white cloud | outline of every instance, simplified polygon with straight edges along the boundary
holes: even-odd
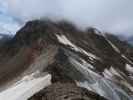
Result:
[[[9,34],[15,34],[15,33],[20,27],[18,23],[17,24],[17,20],[16,22],[13,17],[8,13],[8,10],[6,2],[5,2],[1,0],[0,1],[0,33]]]
[[[131,0],[6,0],[6,1],[8,4],[8,8],[10,13],[24,21],[42,17],[49,17],[61,19],[61,18],[65,18],[81,25],[82,26],[93,26],[98,28],[99,29],[115,33],[126,33],[133,34],[133,15],[132,11],[133,7],[133,1]]]
[[[58,8],[59,8],[58,4],[56,0],[55,1],[51,0],[7,0],[8,2],[9,11],[11,12],[16,16],[22,19],[23,20],[28,20],[36,18],[44,17],[45,15],[45,17],[54,15],[58,12]]]

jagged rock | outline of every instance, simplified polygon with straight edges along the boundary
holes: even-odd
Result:
[[[59,87],[66,83],[72,84],[73,87],[79,88],[76,86],[83,87],[96,93],[97,94],[101,95],[110,100],[122,100],[124,97],[124,100],[132,100],[133,90],[132,91],[133,85],[133,80],[132,82],[133,73],[127,69],[127,65],[131,69],[133,65],[132,59],[130,55],[123,52],[123,48],[130,46],[128,44],[116,43],[116,41],[120,41],[113,37],[100,32],[94,28],[89,28],[83,31],[79,29],[72,24],[65,21],[58,22],[54,22],[47,20],[42,21],[40,20],[29,21],[22,29],[20,29],[11,41],[8,42],[2,47],[0,49],[1,52],[0,57],[1,58],[0,63],[1,68],[0,71],[0,84],[4,85],[20,75],[22,78],[24,72],[32,73],[39,69],[39,73],[49,72],[52,76],[52,83],[55,84],[60,81]],[[129,48],[127,53],[131,52]],[[79,89],[78,93],[82,93]],[[53,88],[57,86],[55,85],[50,87],[54,87]],[[101,100],[99,99],[93,99],[96,100]],[[42,90],[45,91],[45,89]]]
[[[65,84],[59,83],[54,83],[54,84],[50,86],[36,94],[28,100],[106,100],[106,99],[92,92],[90,92],[84,88],[77,87],[75,84],[69,83],[63,83]]]

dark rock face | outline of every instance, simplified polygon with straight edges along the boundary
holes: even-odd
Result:
[[[120,49],[121,53],[126,55],[132,62],[133,60],[133,46],[129,44],[128,45],[128,41],[120,41],[118,37],[115,36],[110,34],[106,34],[107,38]]]
[[[133,37],[132,35],[129,39],[128,37],[128,41],[132,46],[133,44]]]
[[[31,21],[26,24],[22,29],[18,31],[16,35],[11,41],[7,43],[0,49],[2,52],[0,58],[1,58],[0,63],[1,68],[0,73],[0,84],[4,84],[24,72],[28,70],[29,66],[33,71],[38,70],[42,73],[47,72],[52,75],[52,83],[54,84],[47,88],[45,88],[41,91],[33,96],[30,100],[62,100],[62,96],[68,97],[70,92],[70,98],[64,100],[106,100],[102,97],[103,95],[106,99],[113,100],[132,100],[133,92],[132,87],[133,89],[133,74],[131,70],[133,65],[132,54],[131,52],[132,48],[129,44],[124,43],[115,37],[107,34],[102,33],[97,30],[93,28],[89,28],[83,31],[79,29],[72,24],[64,21],[58,22],[54,22],[47,20],[44,21],[37,20]],[[30,66],[35,62],[35,66]],[[131,49],[126,50],[127,47]],[[87,89],[80,88],[82,87]]]
[[[87,92],[89,91],[83,88],[78,87],[74,84],[67,83],[61,84],[63,83],[56,83],[52,85],[43,90],[36,94],[28,100],[107,100],[102,97],[92,92]]]

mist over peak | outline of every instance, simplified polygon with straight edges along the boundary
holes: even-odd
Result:
[[[112,1],[102,0],[99,1],[95,0],[66,0],[68,1],[62,0],[17,0],[13,0],[15,1],[10,0],[6,0],[6,2],[8,6],[8,11],[14,16],[20,19],[25,22],[25,21],[42,18],[48,17],[49,18],[56,20],[64,19],[69,20],[75,23],[81,27],[87,27],[89,26],[99,28],[97,29],[117,34],[127,33],[125,34],[127,35],[131,35],[133,32],[133,16],[131,8],[132,9],[133,8],[132,3],[133,5],[133,1],[126,0],[120,1],[122,0],[110,0]]]

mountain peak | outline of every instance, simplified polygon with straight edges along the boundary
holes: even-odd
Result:
[[[15,77],[21,75],[22,78],[26,73],[31,74],[37,72],[37,76],[43,76],[47,71],[52,77],[51,81],[52,83],[52,89],[56,88],[56,83],[60,83],[59,87],[63,85],[64,90],[64,83],[68,83],[76,85],[75,89],[79,87],[85,88],[89,91],[91,91],[98,95],[99,99],[103,97],[110,100],[120,100],[123,98],[127,98],[127,100],[131,100],[133,92],[132,87],[133,86],[132,79],[132,71],[129,71],[129,69],[132,69],[133,63],[133,57],[131,56],[132,52],[132,47],[126,43],[124,43],[114,36],[100,32],[94,28],[89,28],[83,31],[78,28],[73,24],[66,21],[55,22],[48,20],[36,20],[27,22],[23,28],[21,28],[10,42],[6,44],[6,52],[2,53],[0,57],[1,57],[0,66],[2,66],[0,73],[5,73],[0,75],[0,83],[7,82]],[[41,95],[42,98],[45,93],[46,87],[41,91],[31,98],[31,100],[36,98],[36,95]],[[47,94],[48,96],[52,93],[56,95],[55,91]],[[1,48],[5,51],[4,47]],[[59,98],[63,95],[61,94]]]

